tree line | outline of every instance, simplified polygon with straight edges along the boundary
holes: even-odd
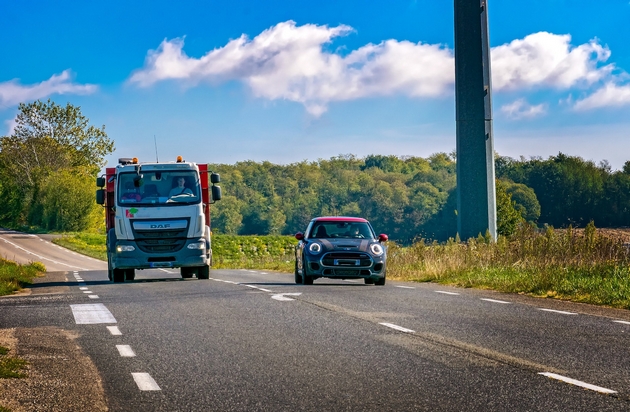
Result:
[[[438,153],[427,158],[372,155],[363,158],[347,155],[312,162],[306,161],[281,166],[267,162],[239,162],[233,165],[219,164],[210,165],[211,169],[222,174],[225,195],[223,200],[213,206],[213,230],[228,234],[291,234],[304,229],[312,217],[326,215],[342,215],[361,216],[370,220],[377,231],[387,233],[391,238],[406,244],[419,238],[443,240],[456,236],[456,160],[454,154]],[[548,158],[514,159],[496,155],[498,229],[500,234],[510,235],[521,221],[541,226],[550,225],[555,227],[584,226],[592,220],[599,227],[630,226],[630,162],[626,162],[622,171],[613,171],[606,161],[597,165],[593,162],[560,153]]]
[[[419,238],[441,240],[456,236],[456,160],[454,154],[437,153],[428,157],[371,155],[361,158],[349,154],[330,158],[279,165],[268,162],[243,161],[232,164],[211,164],[209,169],[222,174],[223,200],[212,205],[212,228],[215,233],[249,235],[288,235],[304,230],[312,217],[327,215],[361,216],[369,219],[378,233],[387,233],[391,239],[408,244]],[[0,225],[11,227],[31,226],[56,231],[103,231],[103,209],[94,202],[95,178],[104,166],[104,158],[114,150],[114,142],[106,135],[105,128],[92,126],[79,108],[68,103],[64,108],[49,100],[20,105],[15,127],[10,136],[0,138]],[[630,161],[619,171],[613,171],[607,162],[596,163],[560,153],[548,158],[515,159],[496,155],[498,229],[501,235],[510,235],[521,222],[558,227],[583,226],[592,221],[599,227],[630,226]]]

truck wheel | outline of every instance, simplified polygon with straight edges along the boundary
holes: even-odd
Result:
[[[210,269],[209,265],[205,265],[197,268],[197,278],[200,279],[209,279],[209,269]]]
[[[109,255],[108,256],[108,279],[111,281],[113,281],[113,270],[111,262]]]
[[[182,267],[181,266],[180,271],[182,278],[187,279],[192,278],[194,273],[193,268],[187,267]]]
[[[125,272],[125,280],[130,281],[134,280],[135,278],[135,270],[133,269],[126,269]]]
[[[124,282],[125,280],[125,271],[121,269],[113,269],[113,282],[118,283]]]

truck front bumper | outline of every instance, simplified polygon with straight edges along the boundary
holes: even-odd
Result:
[[[204,238],[197,239],[188,239],[182,248],[176,252],[158,253],[147,253],[141,250],[134,241],[124,240],[118,240],[113,251],[111,251],[111,262],[112,268],[119,269],[141,269],[164,268],[195,267],[209,265],[211,261],[210,257],[211,251],[206,247],[208,246]],[[203,248],[199,247],[203,244]]]

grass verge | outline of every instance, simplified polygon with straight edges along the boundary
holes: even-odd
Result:
[[[33,278],[40,275],[47,270],[41,262],[33,262],[27,265],[19,265],[13,262],[6,260],[0,258],[0,296],[12,294],[27,285],[32,283]]]

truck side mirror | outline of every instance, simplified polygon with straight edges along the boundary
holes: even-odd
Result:
[[[101,177],[97,177],[96,182],[96,186],[101,188],[105,186],[105,178]]]
[[[217,173],[211,173],[210,177],[212,185],[213,184],[220,183],[220,175]]]
[[[222,199],[221,187],[219,186],[212,186],[211,188],[212,194],[212,198],[213,202],[215,202]]]
[[[99,189],[97,190],[96,191],[96,203],[102,205],[105,203],[105,190],[103,189]]]

